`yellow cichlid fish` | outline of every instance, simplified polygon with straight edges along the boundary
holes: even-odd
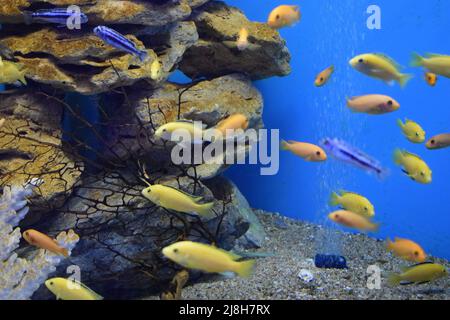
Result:
[[[164,248],[162,252],[165,257],[182,266],[189,269],[200,270],[209,273],[216,273],[227,274],[231,272],[242,277],[249,277],[253,272],[255,260],[239,261],[242,257],[210,245],[188,241],[184,241],[175,243]]]
[[[433,87],[436,86],[438,78],[436,74],[428,72],[426,72],[424,76],[425,80],[426,81],[428,85]]]
[[[446,133],[444,134],[440,134],[433,137],[426,143],[426,147],[430,150],[434,150],[441,149],[445,148],[450,147],[450,133]]]
[[[300,8],[296,5],[281,5],[272,10],[268,18],[268,24],[271,28],[275,29],[279,29],[284,27],[291,26],[298,22],[301,18]]]
[[[180,121],[170,122],[165,124],[161,126],[155,131],[154,135],[161,139],[170,141],[174,141],[174,133],[181,135],[185,135],[190,136],[192,143],[203,143],[204,125],[199,125],[193,121],[187,120],[178,120]]]
[[[237,45],[238,50],[242,51],[248,48],[249,44],[248,39],[249,34],[247,29],[246,28],[242,28],[239,33],[238,38],[236,42],[236,47]]]
[[[394,60],[382,54],[370,53],[366,54],[359,55],[354,58],[350,60],[350,64],[353,68],[362,73],[374,78],[380,79],[389,84],[395,81],[399,83],[403,88],[412,77],[412,75],[404,74],[399,71],[400,67]]]
[[[189,214],[196,214],[207,217],[211,217],[214,213],[213,210],[214,202],[206,203],[199,203],[202,199],[202,197],[196,197],[188,194],[175,188],[158,184],[160,185],[152,185],[146,188],[142,191],[142,195],[153,203],[167,209]]]
[[[334,66],[331,66],[329,67],[318,74],[315,81],[315,86],[318,87],[324,86],[329,80],[334,71]]]
[[[387,239],[386,246],[387,250],[393,252],[396,256],[408,261],[419,263],[425,262],[427,256],[421,246],[411,240],[398,238],[396,237],[393,243],[390,239]]]
[[[373,222],[368,218],[359,214],[349,211],[344,210],[340,210],[329,214],[328,218],[332,221],[349,228],[355,229],[361,232],[374,232],[379,230],[379,224]]]
[[[385,95],[375,94],[368,94],[370,95],[358,96],[347,99],[347,105],[349,109],[356,113],[365,113],[371,115],[381,115],[389,113],[396,111],[400,108],[400,104],[394,99],[390,97]]]
[[[448,271],[446,267],[442,265],[429,262],[425,262],[411,267],[407,267],[402,269],[402,273],[397,274],[393,273],[389,276],[388,281],[391,286],[405,285],[410,284],[421,284],[430,282],[448,276]]]
[[[401,129],[404,135],[410,142],[417,143],[422,143],[425,141],[426,137],[426,133],[420,125],[412,120],[407,119],[406,118],[404,123],[399,119],[398,118],[397,123]]]
[[[161,79],[162,75],[162,71],[161,62],[157,59],[156,59],[151,63],[150,68],[150,75],[151,79],[157,81]]]
[[[424,184],[428,184],[432,182],[432,171],[424,161],[417,155],[408,152],[408,151],[397,149],[394,153],[394,161],[397,165],[401,166],[404,173],[414,181]]]
[[[67,249],[60,246],[55,239],[53,239],[46,235],[38,231],[30,229],[23,232],[23,237],[29,244],[37,247],[43,249],[53,252],[53,253],[62,255],[68,258],[69,254]]]
[[[12,84],[18,81],[25,85],[27,84],[25,77],[25,75],[27,71],[19,64],[12,62],[0,59],[0,84]]]
[[[423,67],[429,71],[429,72],[449,78],[450,78],[450,55],[432,54],[427,54],[425,58],[416,53],[414,53],[412,58],[411,65],[415,67]]]
[[[46,287],[55,295],[57,299],[68,300],[103,300],[103,297],[99,295],[89,288],[83,284],[79,282],[72,279],[58,278],[53,278],[46,281],[45,282]]]
[[[340,206],[346,210],[353,212],[368,218],[371,218],[375,216],[375,212],[374,207],[368,199],[356,193],[344,191],[340,191],[340,194],[332,193],[330,200],[330,206]]]

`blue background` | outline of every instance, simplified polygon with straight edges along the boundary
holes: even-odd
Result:
[[[264,121],[267,128],[280,128],[282,138],[316,143],[325,136],[342,138],[377,158],[392,172],[383,182],[359,170],[337,162],[332,159],[323,164],[307,163],[288,153],[281,153],[280,174],[269,177],[259,176],[259,166],[234,166],[227,173],[238,185],[253,207],[279,212],[290,217],[327,224],[325,217],[331,209],[327,204],[331,191],[342,188],[363,194],[371,200],[376,210],[376,220],[382,223],[381,231],[374,236],[381,238],[398,236],[412,239],[420,243],[429,254],[450,258],[450,187],[450,149],[429,152],[424,145],[411,144],[402,136],[395,119],[407,117],[420,123],[427,132],[427,138],[439,133],[450,132],[450,79],[440,78],[435,89],[425,85],[422,69],[408,67],[412,52],[450,54],[450,1],[389,0],[379,1],[350,0],[268,1],[244,1],[230,0],[226,3],[239,7],[252,20],[264,22],[272,9],[279,4],[299,4],[303,16],[301,22],[293,27],[280,30],[292,55],[292,74],[288,77],[267,79],[256,83],[265,99]],[[405,72],[414,73],[415,77],[404,90],[397,85],[392,87],[353,71],[347,62],[354,55],[367,52],[382,52],[392,57],[405,67]],[[377,117],[351,113],[345,106],[345,97],[371,93],[388,94],[401,103],[401,109],[393,114]],[[393,150],[397,147],[404,148],[423,157],[433,171],[433,184],[424,186],[409,180],[392,161]],[[370,30],[366,27],[367,9],[372,3],[380,6],[382,13],[382,30]],[[323,88],[314,88],[313,82],[318,72],[332,64],[336,65],[336,71],[331,82]]]

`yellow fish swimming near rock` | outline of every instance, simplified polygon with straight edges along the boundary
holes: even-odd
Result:
[[[370,201],[366,198],[356,193],[352,192],[344,191],[340,191],[340,194],[336,193],[332,193],[330,200],[330,206],[340,206],[346,210],[356,213],[368,218],[371,218],[375,216],[375,211],[374,207]]]
[[[425,141],[426,137],[426,133],[421,126],[417,123],[411,120],[405,118],[405,122],[401,122],[403,121],[399,119],[397,121],[398,126],[401,128],[403,134],[410,142],[417,143],[422,143]]]
[[[353,97],[347,99],[347,107],[356,113],[363,113],[371,115],[381,115],[389,113],[396,111],[400,108],[400,104],[394,99],[390,97],[385,95],[375,94],[366,95]]]
[[[236,42],[236,47],[237,45],[238,50],[242,51],[248,48],[249,44],[248,39],[249,34],[247,29],[245,28],[241,28],[240,32],[239,30],[238,38]]]
[[[177,120],[179,121],[170,122],[160,126],[155,132],[154,136],[164,140],[178,142],[176,136],[185,135],[190,138],[192,143],[196,143],[199,144],[203,142],[203,137],[205,125],[188,120]]]
[[[278,29],[285,27],[291,26],[298,22],[301,18],[300,8],[296,5],[281,5],[272,10],[268,18],[268,24],[271,28]]]
[[[450,147],[450,133],[443,133],[445,134],[440,134],[433,137],[426,143],[426,147],[430,150],[436,150]]]
[[[402,171],[409,177],[414,181],[424,184],[430,184],[432,181],[432,172],[426,162],[422,160],[419,156],[404,150],[397,149],[394,153],[394,162],[398,165],[402,167]]]
[[[383,81],[391,85],[394,82],[398,82],[403,88],[412,77],[412,75],[400,73],[400,65],[393,60],[389,57],[383,54],[373,53],[368,53],[366,54],[359,55],[350,60],[350,64],[353,68],[362,73],[369,76]]]
[[[201,216],[210,217],[214,214],[213,210],[214,202],[206,203],[200,203],[202,197],[193,196],[186,193],[175,188],[159,184],[151,185],[142,191],[142,195],[153,203],[161,207],[183,213],[192,214],[196,214]]]
[[[242,257],[210,245],[189,241],[181,241],[165,247],[162,251],[163,255],[174,262],[188,269],[200,270],[209,273],[217,273],[224,274],[233,273],[243,277],[249,277],[252,273],[254,268],[255,260],[239,261]]]
[[[416,53],[414,53],[412,58],[411,65],[415,67],[423,67],[429,71],[429,72],[449,78],[450,78],[450,55],[432,54],[427,54],[425,58]]]
[[[422,284],[434,281],[448,276],[448,271],[446,267],[442,265],[429,262],[425,262],[411,267],[407,267],[402,269],[402,273],[397,273],[399,274],[392,273],[389,277],[388,281],[391,286],[405,285],[412,284]]]
[[[27,70],[21,65],[20,64],[4,60],[0,57],[0,84],[13,84],[17,82],[18,81],[23,84],[26,85],[27,83],[25,77]]]
[[[96,293],[92,290],[83,284],[79,282],[72,279],[58,278],[52,278],[45,281],[45,286],[55,295],[57,299],[66,300],[103,300],[103,297]]]
[[[332,74],[334,73],[334,66],[331,66],[329,67],[318,74],[315,80],[315,86],[318,87],[324,86],[330,79]]]

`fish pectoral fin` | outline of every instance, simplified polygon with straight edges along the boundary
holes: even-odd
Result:
[[[410,176],[409,172],[404,169],[402,169],[402,172],[408,176]]]
[[[220,273],[220,275],[228,279],[235,278],[236,276],[237,275],[233,272],[229,271],[225,272]]]

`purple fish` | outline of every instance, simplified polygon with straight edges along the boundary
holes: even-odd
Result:
[[[37,23],[53,23],[58,24],[63,26],[67,24],[71,19],[79,19],[80,23],[83,24],[88,22],[88,18],[87,15],[81,12],[74,12],[68,8],[64,8],[44,9],[33,12],[25,12],[24,16],[26,24]]]
[[[118,32],[112,29],[105,26],[98,26],[94,29],[94,33],[105,42],[119,50],[124,51],[128,53],[138,57],[143,63],[147,57],[147,52],[144,50],[139,50],[133,42]]]
[[[335,158],[342,161],[353,165],[364,170],[369,173],[373,173],[380,178],[385,178],[389,174],[389,170],[382,167],[380,162],[371,157],[354,147],[350,145],[344,141],[337,139],[333,139],[325,138],[321,143],[324,148],[327,152]]]

